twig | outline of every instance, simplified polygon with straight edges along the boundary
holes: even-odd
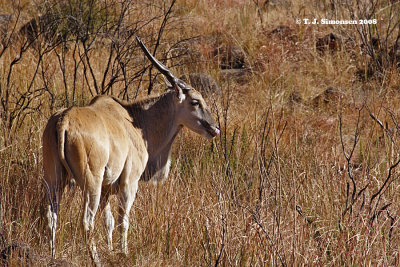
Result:
[[[371,205],[375,198],[380,195],[382,191],[385,187],[389,181],[392,175],[392,171],[398,166],[400,162],[400,157],[395,163],[391,165],[389,169],[388,174],[384,182],[377,192],[372,195],[370,199],[370,205]],[[376,210],[376,206],[378,205],[378,201],[375,206],[374,210]]]

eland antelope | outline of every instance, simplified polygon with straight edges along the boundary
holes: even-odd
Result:
[[[94,219],[98,208],[104,209],[108,248],[112,249],[112,234],[115,223],[108,199],[110,195],[117,194],[119,198],[119,209],[118,214],[121,237],[121,251],[127,255],[127,235],[129,224],[129,215],[138,187],[139,180],[163,180],[169,175],[171,148],[174,140],[183,125],[195,132],[208,138],[212,138],[219,134],[218,126],[200,93],[175,77],[167,68],[153,57],[138,37],[138,43],[149,60],[167,78],[171,90],[159,96],[130,103],[126,103],[114,97],[102,96],[95,97],[88,106],[63,109],[51,116],[43,133],[43,157],[44,177],[49,199],[47,215],[51,236],[50,237],[51,254],[55,258],[55,240],[57,213],[63,190],[70,177],[74,178],[82,190],[84,203],[82,223],[85,235],[88,239],[91,257],[96,264],[100,262],[97,255],[94,241],[90,234],[94,226]]]

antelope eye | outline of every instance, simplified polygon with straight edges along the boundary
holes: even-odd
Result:
[[[194,99],[191,103],[192,106],[197,106],[201,103],[199,101],[195,100]]]

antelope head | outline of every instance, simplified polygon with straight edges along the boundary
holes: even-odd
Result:
[[[188,127],[191,130],[208,138],[212,138],[218,135],[220,131],[216,122],[212,116],[210,111],[201,94],[181,80],[174,76],[167,67],[157,60],[148,50],[141,40],[136,36],[137,41],[147,57],[151,62],[169,82],[169,88],[175,92],[175,99],[174,103],[176,112],[177,120],[180,125]]]

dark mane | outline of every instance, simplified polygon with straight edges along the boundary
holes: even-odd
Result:
[[[112,98],[121,105],[129,110],[146,110],[150,108],[162,98],[169,93],[168,91],[158,96],[148,97],[136,100],[132,102],[128,102],[123,100],[121,100],[115,97]]]

